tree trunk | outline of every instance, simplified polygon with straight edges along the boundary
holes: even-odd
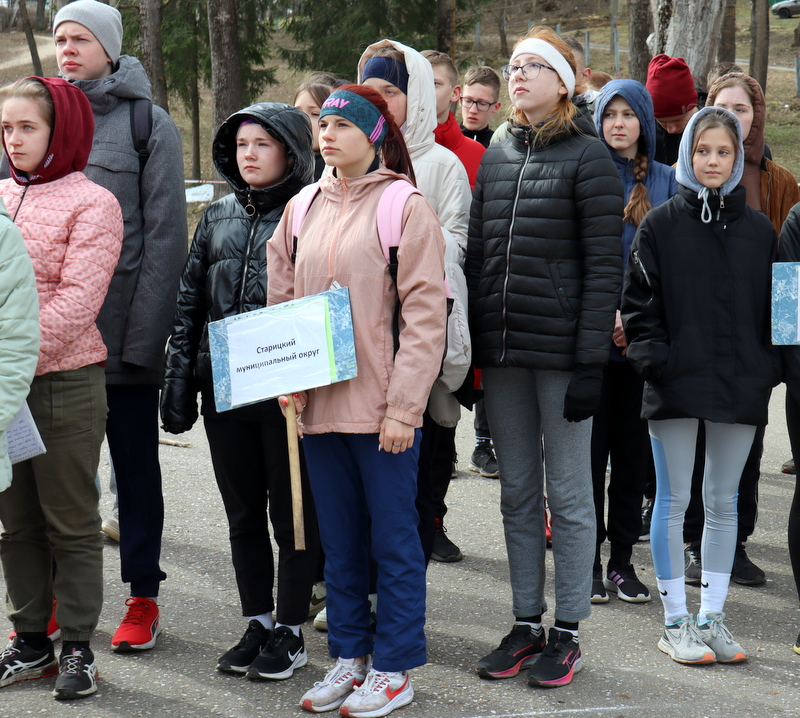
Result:
[[[454,42],[455,34],[454,26],[455,22],[455,4],[454,0],[437,0],[437,50],[446,53],[455,61],[455,44]]]
[[[39,57],[38,50],[28,14],[27,9],[26,0],[19,0],[19,10],[23,26],[31,56],[33,71],[34,75],[42,77],[43,73],[41,62]]]
[[[665,52],[667,37],[673,14],[673,0],[652,0],[651,9],[651,17],[653,28],[652,34],[648,39],[648,45],[652,56]]]
[[[648,65],[651,57],[647,44],[647,39],[651,31],[652,23],[649,0],[628,0],[629,20],[629,77],[642,83],[646,83]]]
[[[200,109],[198,67],[198,59],[197,44],[195,43],[191,54],[190,61],[192,69],[192,77],[190,81],[190,109],[192,133],[192,179],[201,179],[200,138]]]
[[[735,62],[736,50],[736,0],[725,0],[725,5],[720,42],[717,54],[717,60],[720,62]]]
[[[46,14],[46,0],[37,0],[37,8],[35,26],[38,31],[44,31],[47,27]]]
[[[506,24],[507,4],[505,1],[497,18],[498,22],[498,29],[500,41],[500,54],[503,59],[510,57],[510,52],[508,44],[506,29]]]
[[[165,67],[162,49],[161,20],[162,16],[160,0],[140,0],[139,9],[140,25],[141,55],[142,63],[151,83],[153,102],[169,113],[168,104]]]
[[[749,74],[760,83],[761,87],[766,92],[768,63],[769,59],[769,0],[752,0],[751,29],[751,46]]]
[[[212,79],[212,136],[215,136],[220,124],[231,114],[243,107],[243,89],[239,53],[236,6],[235,0],[207,0]],[[217,190],[222,186],[218,184],[215,188],[215,198],[226,193],[225,189]],[[214,176],[219,179],[218,173],[214,169]]]
[[[800,47],[800,24],[794,30],[792,47]]]
[[[705,79],[714,62],[721,29],[724,0],[674,0],[672,14],[664,50],[667,55],[683,57],[686,61],[696,82],[705,83]]]

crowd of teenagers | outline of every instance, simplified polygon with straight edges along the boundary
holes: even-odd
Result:
[[[759,84],[734,65],[722,65],[698,83],[683,60],[658,54],[650,63],[646,85],[587,69],[581,44],[546,27],[531,27],[500,72],[480,65],[460,75],[449,56],[384,39],[366,48],[350,80],[316,72],[297,89],[294,105],[262,101],[231,114],[215,132],[212,162],[232,191],[206,208],[188,249],[180,135],[167,114],[150,102],[149,82],[138,60],[121,53],[123,29],[118,10],[95,0],[76,0],[58,11],[53,27],[59,78],[26,77],[0,90],[4,158],[0,170],[0,347],[3,433],[26,400],[47,452],[11,465],[0,433],[0,553],[13,632],[0,660],[0,686],[55,675],[56,699],[82,698],[97,691],[97,668],[91,642],[103,602],[102,531],[120,543],[121,577],[131,589],[111,650],[151,650],[159,636],[160,547],[164,519],[157,427],[178,435],[202,419],[227,520],[244,633],[215,666],[257,680],[286,680],[309,661],[301,626],[310,618],[327,633],[332,667],[300,699],[304,710],[367,718],[386,715],[414,700],[410,671],[426,663],[426,568],[429,561],[459,562],[463,552],[445,533],[446,494],[456,466],[455,431],[463,406],[475,409],[475,444],[468,469],[498,480],[512,594],[511,629],[494,651],[476,659],[474,670],[484,680],[525,675],[529,686],[566,686],[583,667],[578,626],[611,593],[634,605],[652,598],[632,566],[633,545],[648,538],[665,618],[657,647],[681,664],[737,663],[748,656],[727,625],[725,606],[730,580],[754,586],[766,579],[744,550],[757,518],[759,469],[771,387],[787,382],[786,411],[793,452],[800,452],[800,353],[770,342],[771,264],[800,260],[800,193],[795,176],[775,162],[764,142],[766,102]],[[336,283],[349,289],[359,375],[348,381],[225,411],[215,405],[208,323],[325,291]],[[286,421],[290,401],[298,417],[306,549],[295,548]],[[101,522],[99,456],[108,440],[116,508]],[[789,516],[789,552],[800,586],[800,490]],[[545,631],[545,556],[552,545],[555,603]],[[490,129],[501,106],[501,79],[507,83],[510,111],[496,130]],[[700,584],[700,604],[690,612],[685,584]]]

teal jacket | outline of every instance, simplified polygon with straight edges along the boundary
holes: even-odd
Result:
[[[28,395],[31,382],[37,365],[40,339],[38,297],[33,269],[21,233],[11,221],[1,196],[0,199],[0,303],[0,492],[10,487],[12,472],[7,448],[6,431]]]

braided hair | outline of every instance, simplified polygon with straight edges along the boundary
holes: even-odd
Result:
[[[648,161],[647,154],[643,151],[642,142],[642,138],[639,139],[639,150],[634,160],[633,173],[635,184],[630,194],[628,202],[624,210],[623,220],[632,224],[637,227],[647,213],[652,207],[648,196],[647,189],[644,183],[648,169]]]

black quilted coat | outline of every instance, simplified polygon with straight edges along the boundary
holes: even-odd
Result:
[[[198,225],[180,283],[177,308],[167,354],[165,376],[161,399],[161,416],[165,430],[176,434],[190,429],[198,417],[197,392],[203,391],[203,412],[214,411],[212,375],[207,328],[209,322],[266,306],[266,245],[282,216],[286,203],[304,186],[313,180],[314,165],[311,130],[307,118],[302,112],[282,103],[258,103],[232,115],[219,127],[212,150],[215,166],[234,192],[209,205]],[[251,190],[241,177],[236,162],[236,133],[242,121],[248,117],[256,119],[287,147],[291,168],[287,178],[264,190]],[[277,402],[273,400],[227,412],[232,418],[283,422]],[[254,210],[252,217],[245,210],[249,203]]]
[[[490,146],[484,155],[477,178],[471,210],[466,268],[469,292],[474,364],[478,367],[519,367],[543,370],[571,371],[576,364],[605,365],[621,283],[621,244],[623,192],[619,174],[606,149],[583,119],[585,125],[557,136],[543,146],[534,143],[531,128],[512,124],[512,138]]]
[[[717,194],[708,197],[713,220],[705,225],[701,220],[702,205],[695,191],[679,184],[679,194],[647,214],[637,230],[626,272],[621,308],[628,345],[627,358],[646,381],[641,415],[646,419],[696,418],[719,423],[766,425],[771,388],[779,382],[783,372],[779,353],[770,340],[771,265],[776,260],[777,240],[769,218],[747,206],[742,185],[721,199]]]

